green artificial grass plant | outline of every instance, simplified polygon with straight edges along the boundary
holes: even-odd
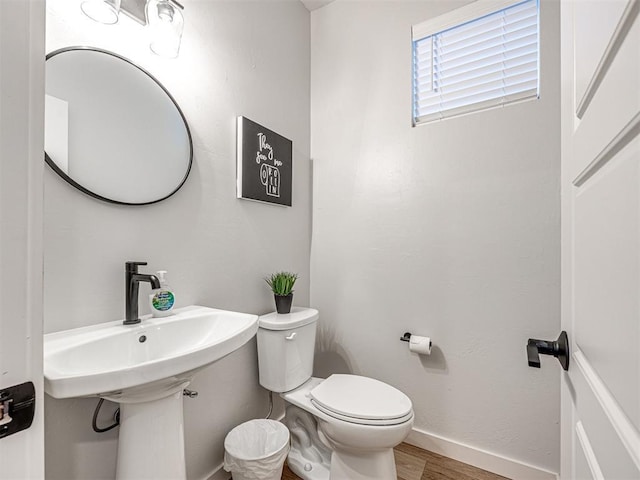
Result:
[[[299,275],[289,272],[277,272],[264,279],[270,287],[275,295],[282,296],[286,296],[292,293],[294,285]]]

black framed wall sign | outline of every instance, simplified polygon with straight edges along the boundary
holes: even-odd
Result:
[[[265,202],[285,206],[292,206],[292,141],[240,115],[237,119],[237,197],[240,198]]]

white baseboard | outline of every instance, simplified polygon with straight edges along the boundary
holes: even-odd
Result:
[[[516,480],[558,480],[558,474],[515,460],[511,459],[473,447],[414,428],[404,442],[421,448],[500,475]]]
[[[231,479],[231,473],[224,470],[223,465],[224,464],[220,464],[211,474],[203,479],[204,480],[227,480]]]

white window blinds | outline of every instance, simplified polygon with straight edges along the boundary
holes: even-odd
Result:
[[[493,12],[477,14],[487,8],[487,3],[477,2],[454,12],[450,19],[440,17],[413,28],[413,113],[414,125],[482,109],[494,107],[538,96],[539,74],[539,53],[538,0],[526,0],[495,11],[495,2]],[[452,21],[458,22],[453,26],[447,25]]]

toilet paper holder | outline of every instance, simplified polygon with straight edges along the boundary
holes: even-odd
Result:
[[[403,336],[399,339],[402,341],[406,342],[410,342],[411,340],[412,333],[408,332],[405,332]],[[430,347],[431,345],[431,341],[429,341]]]
[[[405,332],[403,336],[399,340],[409,343],[409,351],[420,355],[431,355],[432,342],[430,338],[425,336],[415,335],[409,332]]]

